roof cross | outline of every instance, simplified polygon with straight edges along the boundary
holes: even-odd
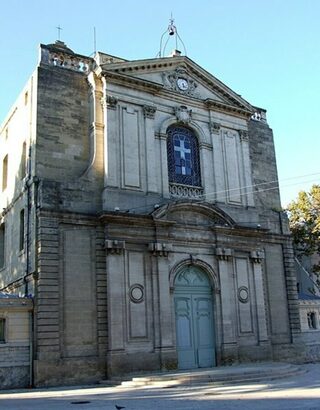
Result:
[[[58,39],[60,42],[60,38],[61,30],[63,30],[60,26],[59,24],[56,28],[57,28],[58,32]]]

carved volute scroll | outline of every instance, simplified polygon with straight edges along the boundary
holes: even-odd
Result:
[[[125,249],[125,241],[113,240],[106,240],[105,243],[105,248],[107,252],[108,253],[112,254],[116,254],[120,255]]]
[[[265,257],[264,252],[261,250],[250,251],[250,257],[253,263],[261,263],[262,261]]]
[[[143,109],[144,116],[145,118],[154,119],[155,117],[155,113],[157,109],[155,106],[145,105],[144,104]]]
[[[218,134],[220,133],[220,129],[221,127],[220,123],[216,122],[210,122],[209,124],[210,132],[213,134]]]
[[[219,260],[227,261],[231,259],[233,256],[233,250],[228,248],[221,248],[219,247],[215,249],[216,256],[217,256]]]
[[[249,139],[248,132],[245,130],[238,130],[240,138],[240,141],[248,141]]]
[[[151,242],[153,243],[149,243],[148,248],[151,253],[155,256],[162,256],[167,257],[170,251],[171,253],[172,249],[172,244],[155,242]]]
[[[117,103],[118,105],[118,100],[117,98],[113,96],[107,95],[106,98],[106,104],[108,108],[112,109],[116,109]]]

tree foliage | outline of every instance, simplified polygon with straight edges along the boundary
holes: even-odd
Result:
[[[287,208],[289,219],[290,228],[292,232],[294,245],[298,256],[303,255],[310,256],[316,254],[320,255],[320,185],[313,185],[310,192],[300,191],[297,201],[292,201]],[[312,267],[315,274],[320,274],[320,262]]]

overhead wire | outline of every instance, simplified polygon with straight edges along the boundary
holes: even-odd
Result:
[[[320,175],[320,172],[315,172],[317,173],[306,174],[298,176],[295,176],[283,179],[281,181],[277,180],[266,181],[261,183],[248,185],[238,188],[225,189],[225,190],[210,192],[200,196],[206,197],[215,195],[215,200],[222,199],[222,195],[224,194],[224,198],[228,194],[229,199],[230,199],[236,196],[241,196],[258,193],[261,193],[278,189],[280,189],[280,186],[284,187],[297,185],[301,183],[317,183],[313,180],[309,181],[299,181],[294,183],[288,184],[283,185],[283,181],[295,180],[298,178],[303,178],[313,176]],[[154,204],[144,205],[136,207],[131,207],[125,210],[120,210],[121,213],[126,213],[140,209],[148,209],[157,205],[162,206],[155,202]],[[276,184],[275,186],[261,189],[259,187],[270,184]],[[201,200],[197,200],[198,203],[202,203],[206,202],[206,198]],[[232,190],[237,192],[232,195]],[[161,205],[167,204],[166,202]],[[248,189],[252,189],[250,192]],[[254,188],[259,188],[255,190]],[[240,192],[245,191],[246,192]]]

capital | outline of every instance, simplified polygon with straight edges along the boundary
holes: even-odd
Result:
[[[155,115],[155,113],[157,109],[155,106],[145,105],[143,107],[144,117],[147,118],[154,119]]]

